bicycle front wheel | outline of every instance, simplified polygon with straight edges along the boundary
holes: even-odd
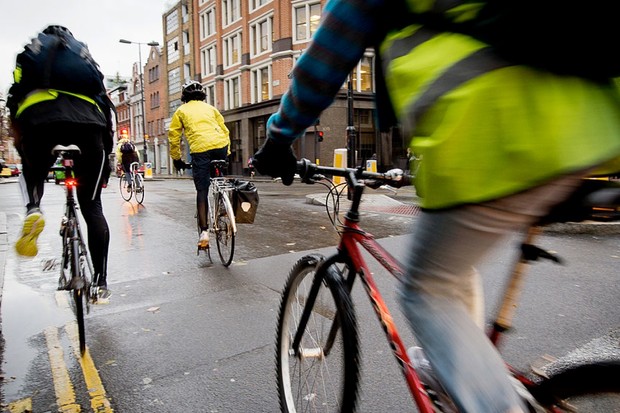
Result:
[[[578,365],[564,369],[556,373],[552,373],[530,390],[535,399],[550,412],[559,413],[563,412],[614,413],[620,413],[620,369],[620,361],[614,360]]]
[[[132,196],[132,185],[126,181],[126,176],[124,172],[119,179],[119,187],[120,193],[122,197],[125,201],[130,201],[130,200]]]
[[[301,258],[295,265],[291,271],[283,292],[278,319],[276,353],[278,390],[282,412],[354,412],[357,400],[357,388],[359,375],[356,318],[350,295],[343,281],[342,275],[335,265],[329,265],[322,281],[315,277],[317,267],[323,259],[319,256],[312,255]],[[304,326],[299,326],[306,306],[312,308]],[[300,327],[303,329],[298,349],[294,349],[294,341]]]
[[[229,211],[233,208],[227,209],[226,204],[228,200],[225,195],[220,193],[215,198],[217,199],[215,207],[215,221],[214,229],[217,247],[222,264],[227,267],[232,263],[234,253],[235,241],[235,234],[232,221],[235,218],[230,216]]]
[[[134,176],[134,183],[135,197],[138,204],[142,204],[142,203],[144,199],[144,180],[141,174],[136,173]]]

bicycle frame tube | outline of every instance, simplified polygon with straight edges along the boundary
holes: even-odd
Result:
[[[338,248],[339,253],[322,262],[316,270],[315,276],[302,313],[292,347],[297,354],[302,336],[309,319],[320,287],[325,277],[330,276],[328,272],[330,267],[338,262],[350,265],[353,272],[346,281],[350,290],[352,289],[353,279],[357,274],[361,278],[365,289],[382,326],[389,344],[407,382],[411,394],[421,413],[431,413],[435,411],[424,386],[411,366],[404,344],[398,332],[392,316],[378,289],[371,272],[361,254],[358,244],[371,254],[382,266],[398,279],[402,278],[403,274],[402,265],[369,234],[363,231],[356,222],[345,219],[344,229]],[[324,351],[328,352],[339,326],[336,318],[326,341]]]
[[[345,218],[344,229],[338,249],[343,254],[348,256],[356,274],[360,277],[377,316],[384,330],[386,337],[396,359],[400,366],[409,387],[412,396],[423,413],[434,411],[432,403],[429,398],[423,385],[411,365],[404,345],[387,305],[383,299],[358,245],[360,245],[392,275],[398,280],[402,280],[404,273],[402,266],[393,256],[376,241],[372,235],[363,231],[356,222],[352,222]]]
[[[212,223],[215,223],[215,214],[217,207],[218,195],[222,197],[225,208],[228,215],[230,219],[231,224],[233,233],[236,234],[237,232],[236,222],[232,205],[230,198],[228,195],[228,188],[224,178],[218,177],[216,178],[212,178],[210,192],[213,191],[212,195],[209,199],[210,206],[209,207],[209,214],[212,220]]]
[[[78,252],[84,255],[91,275],[95,276],[94,268],[89,256],[80,226],[77,211],[77,206],[74,192],[77,185],[77,180],[72,179],[68,181],[65,178],[66,196],[66,210],[65,215],[69,221],[74,220],[74,226],[75,230],[71,235],[71,239],[77,238],[79,241],[79,248]],[[72,160],[65,160],[67,163],[65,166],[65,177],[73,177]]]

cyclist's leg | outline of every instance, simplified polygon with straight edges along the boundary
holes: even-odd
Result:
[[[130,160],[125,161],[123,159],[122,166],[125,173],[125,179],[129,186],[131,186],[132,180],[131,170],[130,166],[131,162]]]
[[[18,253],[27,256],[34,256],[38,254],[37,240],[45,225],[45,220],[39,208],[44,190],[44,182],[50,168],[54,164],[55,157],[50,153],[55,141],[54,134],[44,125],[35,127],[30,125],[20,125],[20,143],[17,149],[22,161],[23,183],[26,183],[21,189],[27,202],[26,207],[27,214],[23,226],[21,234],[15,245]]]
[[[104,128],[83,126],[79,133],[81,154],[75,161],[75,173],[78,178],[77,196],[81,211],[88,229],[88,247],[99,286],[107,286],[107,260],[110,234],[108,225],[103,212],[101,197],[101,176],[107,157],[104,150],[103,143],[104,134],[107,133]]]
[[[192,153],[192,171],[195,188],[197,192],[196,197],[196,203],[198,218],[198,224],[202,232],[203,231],[208,231],[208,193],[210,185],[210,160],[207,155],[207,152],[202,152],[200,153]]]
[[[404,311],[437,376],[460,410],[470,412],[517,412],[526,410],[511,383],[504,363],[500,355],[471,316],[472,301],[468,296],[476,290],[476,273],[473,269],[493,247],[497,245],[506,235],[527,225],[546,212],[552,204],[568,196],[579,183],[579,176],[563,178],[539,188],[482,205],[461,207],[449,210],[423,213],[417,222],[407,263],[407,278],[401,289],[400,299]]]

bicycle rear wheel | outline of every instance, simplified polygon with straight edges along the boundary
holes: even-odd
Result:
[[[142,204],[142,203],[144,199],[144,180],[141,174],[136,173],[134,176],[134,183],[133,187],[135,190],[135,197],[138,204]]]
[[[278,319],[276,353],[278,390],[282,412],[320,411],[325,412],[354,412],[357,401],[357,391],[359,375],[356,318],[350,295],[336,266],[331,264],[321,282],[314,283],[317,266],[322,260],[321,256],[312,255],[301,258],[295,265],[291,271],[283,292]],[[294,348],[294,342],[304,310],[308,304],[312,309],[303,331],[298,352]]]
[[[620,360],[609,361],[578,365],[565,369],[546,378],[529,390],[536,399],[542,405],[550,412],[560,413],[561,412],[616,413],[620,412],[620,368]]]
[[[220,193],[216,196],[215,215],[215,221],[214,229],[217,247],[222,264],[227,267],[232,263],[234,253],[235,241],[235,234],[232,223],[233,217],[230,216],[229,211],[226,207],[226,203],[228,199],[225,195]]]
[[[127,182],[125,173],[123,173],[119,179],[119,185],[120,193],[122,197],[125,201],[130,201],[133,192],[132,189],[132,185]]]

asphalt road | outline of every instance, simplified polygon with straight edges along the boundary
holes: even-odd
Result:
[[[39,257],[29,260],[18,257],[2,240],[13,243],[20,227],[23,210],[16,183],[0,184],[0,221],[6,217],[5,233],[0,230],[0,270],[5,269],[1,314],[5,345],[1,388],[2,402],[16,409],[29,402],[38,413],[79,405],[86,411],[90,405],[108,406],[116,412],[272,412],[279,411],[275,383],[275,326],[281,289],[289,269],[297,259],[308,252],[331,253],[337,239],[321,206],[307,203],[308,195],[326,192],[321,187],[296,184],[290,187],[268,182],[257,182],[261,199],[255,224],[239,226],[234,264],[224,269],[213,252],[213,264],[203,253],[197,256],[193,185],[189,180],[149,181],[143,207],[122,201],[114,180],[102,196],[112,235],[109,270],[113,296],[111,305],[94,307],[87,319],[87,339],[91,364],[79,363],[74,353],[73,317],[65,299],[54,291],[57,275],[54,264],[60,249],[56,227],[62,210],[63,186],[47,185],[43,208],[49,223],[39,241]],[[563,231],[545,234],[540,245],[556,251],[569,261],[566,267],[543,263],[533,266],[515,321],[515,330],[508,335],[501,352],[517,367],[525,369],[536,356],[549,353],[560,357],[582,348],[595,355],[610,349],[601,344],[611,342],[611,351],[618,351],[620,283],[616,282],[620,259],[620,236],[615,232],[597,230],[578,233]],[[362,341],[362,383],[360,412],[414,411],[401,376],[370,305],[359,285],[354,294]],[[415,229],[415,208],[402,208],[403,203],[412,203],[412,192],[402,191],[389,197],[369,197],[361,223],[400,259],[406,249],[408,233]],[[509,239],[497,249],[483,267],[489,315],[493,310],[505,272],[514,259],[516,239]],[[394,280],[378,276],[378,284],[407,342],[412,342],[393,298]],[[371,270],[380,275],[379,267],[371,264]]]

